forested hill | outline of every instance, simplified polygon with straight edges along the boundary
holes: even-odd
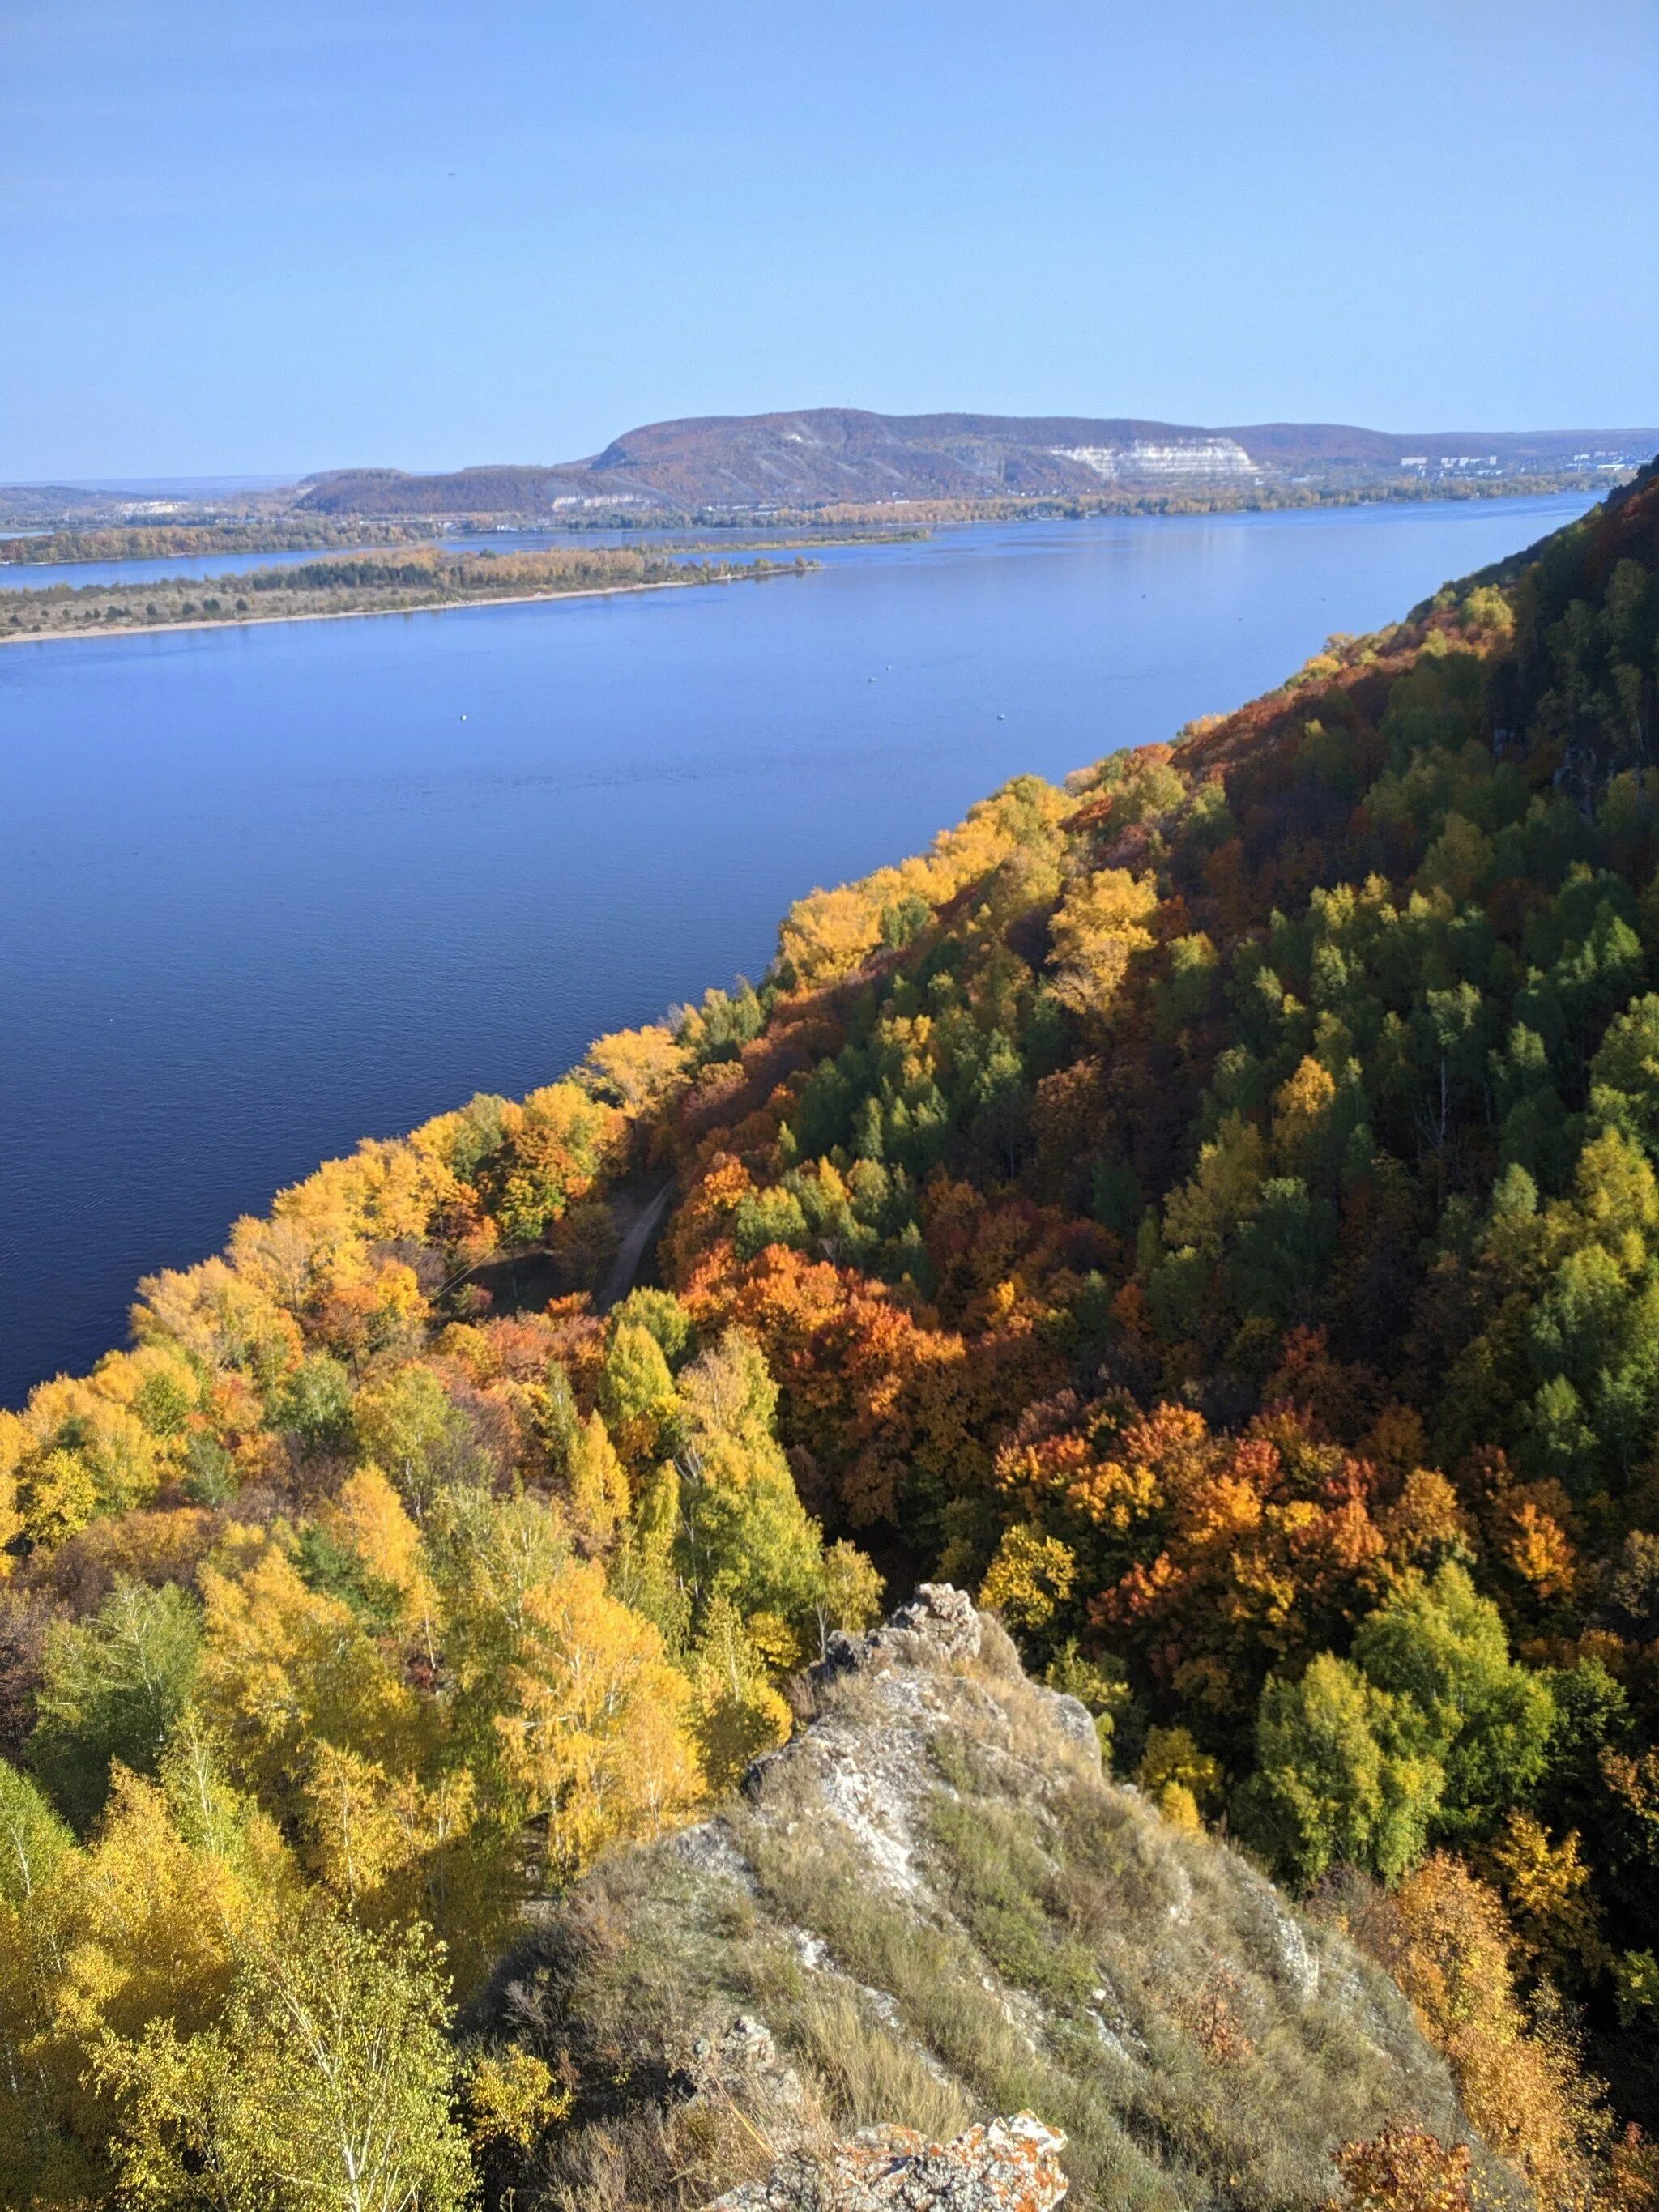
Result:
[[[1000,1613],[1031,1670],[1091,1707],[1112,1762],[1176,1827],[1220,1823],[1397,1977],[1485,2143],[1548,2206],[1652,2208],[1659,2068],[1659,473],[1581,522],[1369,639],[1337,638],[1276,693],[1165,744],[1113,755],[1060,787],[1017,778],[917,858],[793,908],[769,977],[595,1044],[580,1066],[518,1103],[489,1097],[318,1170],[199,1267],[142,1284],[131,1345],[0,1419],[0,2202],[332,2202],[342,2141],[374,2144],[363,2198],[459,2208],[479,2175],[548,2171],[581,2082],[613,2081],[612,2049],[457,2033],[500,1954],[599,1856],[690,1820],[794,1729],[802,1665],[927,1573]],[[1059,1855],[1005,1826],[932,1840],[959,1920],[1005,1974],[1091,2038],[1105,2030],[1105,1937],[1139,1875],[1087,1823]],[[1239,2201],[1315,2208],[1344,2173],[1354,2209],[1468,2206],[1461,2148],[1384,2130],[1341,2150],[1330,2125]],[[1239,2112],[1266,2094],[1253,1997],[1219,1967],[1177,2023],[1183,2066],[1240,2069]],[[655,1284],[599,1310],[618,1242],[669,1185]],[[567,1966],[626,1993],[616,1923],[597,1907],[570,1918]]]
[[[711,1002],[679,1034],[702,1066],[662,1121],[685,1188],[666,1243],[667,1276],[690,1306],[751,1329],[782,1382],[785,1440],[816,1508],[981,1589],[1038,1653],[1117,1679],[1120,1749],[1241,1829],[1293,1881],[1314,1884],[1346,1863],[1397,1882],[1438,1847],[1456,1849],[1505,1901],[1528,1977],[1586,2007],[1598,2054],[1636,2110],[1651,2111],[1659,1935],[1659,477],[1653,467],[1601,510],[1372,638],[1336,638],[1281,690],[1170,744],[1112,756],[1060,790],[1017,780],[915,861],[799,902],[783,925],[773,1000]]]
[[[1142,420],[954,414],[894,416],[848,408],[668,421],[629,430],[590,459],[551,466],[486,466],[425,477],[383,468],[325,471],[303,486],[296,505],[302,513],[372,516],[535,512],[586,507],[657,509],[811,507],[828,503],[951,500],[1270,497],[1384,488],[1464,489],[1555,478],[1606,483],[1605,471],[1632,465],[1653,449],[1653,430],[1388,434],[1349,426],[1282,423],[1213,429]]]

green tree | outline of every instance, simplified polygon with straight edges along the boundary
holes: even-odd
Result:
[[[735,1328],[703,1352],[681,1378],[689,1439],[681,1461],[682,1572],[702,1607],[719,1597],[729,1601],[745,1620],[757,1612],[772,1614],[804,1636],[814,1626],[823,1583],[822,1534],[800,1502],[790,1468],[773,1431],[778,1393],[758,1344]]]
[[[1548,1682],[1510,1659],[1502,1620],[1495,1603],[1480,1595],[1463,1566],[1449,1560],[1429,1580],[1413,1575],[1361,1625],[1353,1642],[1353,1662],[1366,1680],[1391,1698],[1392,1729],[1398,1752],[1438,1765],[1445,1783],[1431,1825],[1441,1836],[1463,1839],[1487,1835],[1510,1808],[1524,1800],[1546,1771],[1556,1717]]]
[[[822,1583],[816,1607],[821,1654],[832,1629],[859,1635],[879,1618],[885,1587],[884,1577],[868,1556],[844,1538],[830,1546],[823,1554]]]
[[[343,1364],[325,1352],[308,1354],[276,1391],[273,1413],[276,1425],[294,1435],[302,1454],[308,1455],[343,1450],[351,1439],[353,1426],[352,1387],[349,1375]]]
[[[1616,1128],[1633,1145],[1646,1152],[1650,1158],[1659,1158],[1659,996],[1649,993],[1635,1001],[1609,1024],[1591,1064],[1589,1099],[1593,1115],[1606,1127]]]
[[[26,1905],[49,1878],[59,1858],[75,1844],[71,1832],[36,1785],[7,1762],[0,1759],[0,1900],[15,1905]]]
[[[1334,1863],[1352,1863],[1395,1881],[1422,1855],[1440,1801],[1445,1777],[1435,1759],[1406,1750],[1397,1701],[1348,1662],[1328,1653],[1312,1661],[1298,1681],[1269,1679],[1262,1692],[1257,1721],[1257,1771],[1242,1796],[1246,1826],[1261,1838],[1285,1875],[1304,1885],[1315,1881]]]
[[[113,1760],[144,1775],[155,1772],[169,1729],[183,1711],[196,1682],[201,1644],[201,1611],[194,1595],[171,1583],[155,1588],[119,1577],[96,1613],[86,1623],[58,1622],[46,1637],[43,1679],[37,1697],[38,1723],[28,1748],[29,1762],[69,1819],[83,1830],[104,1805]]]
[[[647,1449],[654,1449],[662,1428],[676,1408],[675,1384],[658,1337],[640,1322],[623,1321],[613,1325],[598,1388],[599,1407],[612,1435],[646,1437]]]
[[[671,1367],[677,1367],[693,1346],[694,1331],[691,1318],[682,1301],[672,1291],[647,1286],[635,1289],[611,1310],[612,1327],[629,1322],[647,1330],[655,1338]]]
[[[1238,1306],[1245,1316],[1260,1315],[1283,1323],[1308,1310],[1334,1249],[1337,1216],[1328,1200],[1311,1194],[1301,1177],[1271,1178],[1262,1185],[1259,1209],[1240,1234],[1231,1265]]]
[[[690,1598],[676,1565],[675,1549],[680,1529],[680,1478],[678,1466],[671,1460],[657,1465],[641,1486],[638,1502],[611,1565],[610,1581],[613,1595],[656,1624],[671,1651],[682,1650],[690,1624]]]

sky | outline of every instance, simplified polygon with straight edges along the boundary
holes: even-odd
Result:
[[[642,421],[822,405],[1128,416],[1211,425],[1322,419],[1396,430],[1643,427],[1659,422],[1659,4],[1649,0],[0,0],[0,481],[301,473],[328,466],[573,459]]]

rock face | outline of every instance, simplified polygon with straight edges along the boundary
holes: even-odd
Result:
[[[896,1609],[884,1624],[864,1637],[853,1637],[837,1630],[830,1637],[825,1660],[815,1673],[821,1680],[851,1671],[896,1663],[924,1666],[977,1659],[984,1639],[981,1617],[966,1594],[946,1584],[922,1583],[910,1601]]]
[[[973,2126],[948,2144],[926,2144],[916,2131],[892,2127],[865,2131],[819,2159],[798,2154],[781,2161],[768,2179],[741,2185],[720,2197],[706,2212],[1048,2212],[1066,2197],[1068,2185],[1058,2160],[1066,2139],[1028,2113]]]
[[[1393,2123],[1421,2125],[1450,2142],[1467,2132],[1443,2065],[1425,2045],[1400,1992],[1330,1928],[1304,1917],[1238,1855],[1214,1838],[1179,1831],[1106,1772],[1090,1714],[1025,1675],[1006,1633],[957,1589],[927,1584],[868,1637],[836,1637],[801,1694],[811,1712],[790,1744],[753,1765],[737,1799],[708,1820],[596,1869],[502,1968],[477,2027],[526,2044],[574,2093],[571,2119],[510,2178],[520,2212],[640,2212],[714,2202],[728,2212],[844,2212],[868,2205],[924,2212],[1065,2204],[1196,2212],[1223,2203],[1317,2212],[1337,2191],[1332,2153]]]

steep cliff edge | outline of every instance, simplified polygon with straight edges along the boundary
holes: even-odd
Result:
[[[1072,2207],[1316,2206],[1334,2193],[1333,2149],[1393,2123],[1417,2124],[1452,2142],[1467,2135],[1449,2079],[1391,1984],[1337,1936],[1304,1921],[1234,1851],[1166,1826],[1135,1793],[1107,1780],[1087,1711],[1027,1680],[1004,1632],[954,1589],[929,1585],[867,1638],[836,1638],[812,1680],[811,1715],[791,1744],[751,1768],[741,1798],[713,1820],[599,1869],[498,1974],[478,2024],[516,2039],[552,2066],[572,2094],[569,2123],[501,2183],[520,2208],[692,2206],[769,2177],[798,2194],[803,2172],[830,2172],[834,2143],[863,2128],[899,2124],[939,2145],[988,2117],[1030,2112],[1067,2138],[1061,2160]]]

